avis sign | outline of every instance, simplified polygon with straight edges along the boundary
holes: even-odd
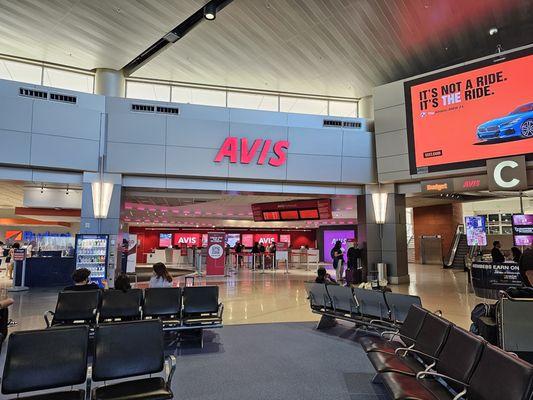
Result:
[[[266,163],[274,167],[279,167],[286,163],[287,157],[287,151],[289,147],[289,142],[285,140],[274,142],[269,139],[255,139],[251,144],[247,138],[228,137],[221,146],[215,158],[214,162],[219,163],[228,158],[230,163],[250,164],[254,162],[258,165],[263,165]],[[269,156],[272,151],[273,155]]]
[[[508,190],[510,191],[528,189],[527,177],[525,155],[511,158],[487,160],[487,164],[489,188],[490,191],[497,191]]]

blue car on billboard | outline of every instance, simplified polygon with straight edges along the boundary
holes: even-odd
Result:
[[[529,103],[520,106],[506,116],[488,121],[478,126],[477,131],[477,136],[480,141],[484,141],[510,139],[529,138],[533,137],[533,103]]]

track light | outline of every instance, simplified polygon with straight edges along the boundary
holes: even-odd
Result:
[[[214,3],[210,2],[204,8],[204,18],[208,20],[215,20],[216,16],[216,6]]]

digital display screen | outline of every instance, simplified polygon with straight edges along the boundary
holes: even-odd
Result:
[[[263,212],[263,220],[268,221],[275,221],[280,220],[280,216],[279,212],[275,211],[270,211],[268,212]]]
[[[242,234],[242,243],[246,248],[250,248],[253,247],[254,241],[254,235],[252,234]]]
[[[291,241],[291,235],[289,234],[280,234],[279,241],[285,243],[287,243],[290,247]]]
[[[282,221],[283,220],[298,220],[299,218],[298,211],[294,210],[289,210],[291,211],[281,211],[280,213]]]
[[[336,241],[340,241],[342,245],[341,247],[343,250],[343,254],[346,254],[347,249],[346,246],[346,242],[355,240],[355,234],[354,230],[325,230],[323,234],[323,258],[325,262],[332,263],[331,251],[335,245]],[[345,259],[346,262],[346,256]]]
[[[487,159],[526,154],[533,154],[533,80],[530,75],[533,68],[533,50],[529,49],[427,76],[404,83],[411,174],[450,170],[460,168],[484,166]]]
[[[238,241],[239,243],[240,241],[240,234],[238,233],[228,233],[230,234],[226,234],[226,244],[229,244],[232,249]]]
[[[317,209],[312,209],[310,210],[301,210],[299,211],[300,219],[319,219],[319,213]]]
[[[533,215],[529,214],[521,214],[512,216],[513,227],[514,245],[519,246],[529,246],[533,245]]]
[[[159,238],[159,247],[163,247],[167,248],[171,246],[172,244],[172,233],[160,233]]]
[[[466,216],[465,219],[467,242],[468,246],[487,246],[487,241],[486,216]]]

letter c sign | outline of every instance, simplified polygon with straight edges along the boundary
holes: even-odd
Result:
[[[527,188],[527,179],[525,157],[521,156],[508,159],[487,160],[487,164],[489,177],[489,191],[506,190],[519,190]]]

